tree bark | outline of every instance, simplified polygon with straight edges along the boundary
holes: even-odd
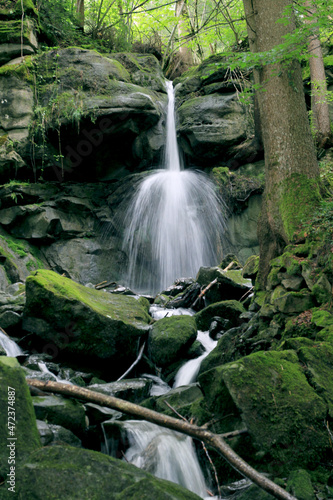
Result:
[[[327,97],[327,85],[321,44],[318,35],[318,30],[314,29],[312,34],[309,36],[308,49],[311,57],[309,61],[311,84],[311,105],[313,125],[317,142],[319,147],[332,146],[332,136],[330,123],[329,108]],[[313,0],[306,0],[305,5],[308,11],[309,17],[305,18],[305,22],[310,25],[316,22],[316,7]]]
[[[83,32],[84,28],[85,16],[84,4],[84,0],[77,0],[76,3],[76,8],[77,16],[79,23],[79,25]]]
[[[262,211],[258,227],[260,250],[260,259],[258,281],[259,286],[265,287],[271,260],[280,254],[285,246],[297,239],[296,235],[302,220],[309,216],[320,199],[319,186],[319,170],[306,109],[300,63],[295,60],[287,65],[280,63],[265,65],[259,71],[259,82],[263,89],[258,94],[260,117],[265,155],[265,168],[266,184]],[[290,15],[289,24],[276,22],[283,17],[285,9],[292,6],[292,0],[277,0],[269,2],[269,9],[266,0],[243,0],[245,12],[253,12],[255,41],[251,47],[252,51],[262,52],[270,50],[283,41],[283,36],[293,32],[295,28],[294,16]]]
[[[182,420],[167,416],[132,403],[111,396],[107,396],[81,387],[52,381],[44,382],[32,379],[27,379],[28,386],[29,385],[47,392],[54,392],[81,399],[114,409],[136,417],[185,434],[202,441],[206,444],[214,448],[236,469],[244,476],[248,478],[276,498],[283,500],[298,500],[287,492],[264,476],[259,473],[237,455],[227,444],[222,437],[211,432]]]

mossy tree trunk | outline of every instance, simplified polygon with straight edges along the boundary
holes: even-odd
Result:
[[[282,62],[263,66],[259,71],[259,82],[263,89],[258,94],[260,117],[265,155],[265,165],[266,185],[263,206],[258,228],[260,248],[260,261],[258,281],[260,286],[264,286],[269,270],[269,261],[281,253],[285,245],[295,240],[295,234],[302,220],[310,214],[320,198],[319,187],[319,170],[306,109],[300,64],[295,60],[287,64]],[[250,20],[252,30],[256,38],[250,50],[259,52],[268,51],[283,41],[283,36],[292,32],[295,28],[294,15],[290,15],[289,24],[276,22],[284,16],[285,9],[292,5],[292,0],[243,0],[246,13],[253,11],[253,16]]]
[[[313,125],[317,142],[319,147],[332,146],[332,136],[330,122],[329,107],[327,97],[327,86],[325,70],[321,45],[318,34],[318,29],[314,28],[312,33],[309,37],[308,48],[311,57],[309,61],[311,82],[311,105]],[[306,21],[310,26],[316,22],[316,7],[313,0],[306,0],[305,5],[308,11],[308,15]]]

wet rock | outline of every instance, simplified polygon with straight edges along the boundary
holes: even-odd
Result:
[[[240,270],[231,270],[225,271],[218,267],[201,267],[195,280],[204,288],[211,284],[216,279],[216,283],[209,287],[209,288],[205,293],[205,300],[207,305],[225,300],[239,300],[248,292],[252,285],[250,281],[243,278]]]
[[[40,435],[42,446],[53,445],[58,445],[65,444],[76,447],[82,447],[81,440],[77,436],[67,429],[58,425],[49,424],[41,420],[37,420],[37,427]]]
[[[113,396],[138,404],[149,396],[151,385],[152,387],[152,381],[147,379],[140,378],[138,379],[124,379],[120,381],[112,382],[105,384],[97,384],[89,385],[89,389],[109,396]]]

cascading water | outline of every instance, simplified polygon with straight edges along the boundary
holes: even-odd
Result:
[[[213,340],[209,336],[209,332],[204,332],[198,331],[198,336],[197,338],[203,346],[205,350],[203,354],[197,358],[191,360],[187,362],[179,369],[175,378],[174,388],[194,383],[199,372],[200,366],[204,358],[214,349],[218,342]]]
[[[214,186],[206,175],[200,172],[181,169],[175,126],[174,93],[172,82],[167,82],[168,102],[166,128],[166,140],[164,169],[153,173],[144,179],[139,186],[126,214],[123,247],[129,258],[128,285],[140,292],[156,293],[170,285],[178,278],[185,276],[195,276],[201,266],[216,265],[218,251],[221,245],[220,238],[224,229],[221,203],[216,193]]]
[[[23,354],[23,350],[12,340],[0,330],[0,344],[6,352],[7,356],[11,357],[15,357],[19,356]]]
[[[207,489],[202,471],[196,456],[192,439],[179,433],[162,428],[156,425],[145,421],[130,421],[125,423],[125,427],[129,441],[131,445],[125,454],[126,458],[129,462],[142,468],[160,478],[169,480],[179,484],[203,498],[207,495]]]

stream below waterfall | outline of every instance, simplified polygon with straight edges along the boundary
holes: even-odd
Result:
[[[206,482],[197,457],[194,444],[191,438],[180,433],[163,428],[146,421],[130,420],[124,422],[124,428],[129,445],[125,453],[125,460],[160,478],[172,481],[181,485],[203,498],[213,498],[207,496],[210,489]],[[199,332],[197,338],[204,348],[204,352],[198,357],[185,362],[178,371],[175,377],[173,388],[190,385],[195,382],[202,361],[218,343],[209,337],[209,332]],[[194,311],[190,309],[165,309],[159,306],[152,306],[150,312],[154,319],[160,319],[168,315],[193,315]],[[153,383],[150,393],[151,396],[158,396],[169,392],[172,388],[157,376],[144,374],[143,376],[152,379]],[[112,445],[107,445],[105,449],[113,449]]]

